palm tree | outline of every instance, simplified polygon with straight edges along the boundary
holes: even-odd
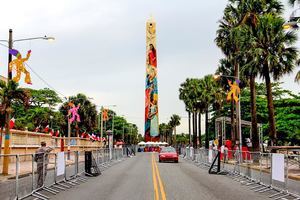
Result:
[[[219,33],[224,32],[224,29],[227,30],[227,35],[235,35],[235,44],[240,51],[236,53],[234,57],[238,58],[240,61],[240,65],[243,71],[242,75],[247,77],[249,81],[250,85],[251,99],[250,98],[251,109],[251,113],[252,131],[254,148],[256,151],[259,147],[259,138],[257,126],[256,103],[255,82],[255,78],[258,74],[259,65],[254,65],[252,61],[256,59],[251,53],[247,54],[244,52],[248,52],[248,49],[251,48],[248,36],[250,34],[256,35],[256,28],[258,21],[259,16],[263,15],[267,13],[277,14],[281,14],[283,10],[283,5],[279,1],[275,0],[264,1],[256,0],[249,0],[245,1],[241,0],[231,0],[229,5],[226,8],[224,12],[224,16],[221,22]],[[222,42],[225,38],[219,35],[216,40],[217,44],[222,48],[226,56],[226,51],[227,45],[226,41]],[[237,76],[236,67],[234,76]],[[228,56],[229,61],[233,58]],[[231,19],[233,15],[234,19]]]
[[[79,134],[79,130],[84,130],[88,132],[89,132],[96,128],[97,113],[96,106],[96,105],[91,102],[88,97],[83,94],[80,94],[80,93],[75,96],[70,96],[68,102],[66,102],[60,107],[60,111],[66,118],[69,109],[68,104],[71,100],[76,106],[80,103],[81,104],[78,113],[81,119],[81,122],[76,122],[75,125],[76,133],[77,137]],[[110,119],[113,119],[112,118],[113,114],[115,117],[115,113],[113,111],[109,110],[108,115],[109,113]],[[112,121],[112,120],[110,120],[108,124],[110,130],[111,129]],[[64,127],[65,131],[68,127]]]
[[[266,1],[260,1],[252,0],[250,1],[245,1],[240,3],[240,7],[244,9],[241,13],[243,19],[243,23],[241,24],[242,28],[243,37],[241,45],[243,50],[242,52],[245,58],[244,62],[245,62],[241,68],[242,74],[249,80],[250,90],[250,99],[251,121],[251,126],[253,146],[253,151],[259,150],[259,136],[257,124],[257,119],[256,96],[255,79],[259,73],[259,65],[256,65],[255,62],[256,57],[247,49],[251,49],[251,40],[250,35],[257,36],[257,25],[259,21],[259,16],[266,14],[273,14],[277,15],[282,14],[283,8],[282,4],[276,0]]]
[[[180,85],[179,92],[179,99],[183,101],[185,105],[186,109],[186,110],[188,113],[189,132],[189,145],[191,145],[191,114],[194,113],[195,107],[195,94],[193,93],[192,84],[194,81],[191,79],[187,78],[185,82]],[[192,120],[192,125],[194,131],[194,120]],[[193,137],[193,142],[195,145],[195,137]],[[193,134],[194,136],[194,132],[193,130]]]
[[[200,84],[201,94],[201,98],[203,102],[204,106],[205,116],[205,129],[206,127],[205,134],[205,148],[209,149],[209,130],[208,115],[210,106],[212,105],[214,101],[214,97],[216,90],[216,83],[214,80],[212,75],[207,75],[202,79],[201,80]]]
[[[175,114],[173,114],[170,119],[169,124],[172,129],[173,129],[174,134],[174,138],[172,141],[171,139],[172,143],[175,143],[176,141],[175,142],[176,138],[176,127],[180,125],[180,120],[181,120],[180,116],[179,116]]]
[[[0,81],[0,89],[1,87],[0,94],[0,99],[1,103],[0,110],[1,114],[5,116],[5,132],[6,130],[5,137],[5,143],[4,154],[9,154],[10,152],[10,147],[9,149],[10,141],[10,129],[9,125],[10,119],[10,115],[12,112],[12,102],[21,102],[25,107],[29,106],[29,97],[30,95],[28,91],[24,89],[19,88],[17,83],[13,81],[8,81],[7,85],[4,81]],[[9,174],[8,173],[9,157],[4,157],[3,162],[3,168],[2,173],[5,175]]]
[[[272,76],[275,81],[280,79],[284,75],[292,72],[295,67],[298,52],[295,47],[291,46],[296,42],[297,37],[293,31],[288,32],[284,32],[283,28],[284,20],[277,15],[271,14],[265,14],[258,17],[258,22],[255,28],[255,34],[251,35],[251,47],[248,51],[256,58],[251,62],[259,67],[259,73],[261,77],[265,80],[267,90],[269,129],[269,135],[273,145],[275,143],[277,137],[275,124],[273,99],[272,95],[271,78]]]

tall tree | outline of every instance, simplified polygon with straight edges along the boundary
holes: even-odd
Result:
[[[174,139],[172,139],[172,143],[176,143],[176,127],[180,125],[180,121],[181,119],[179,115],[173,114],[170,119],[169,124],[172,128],[174,133]]]
[[[80,131],[85,131],[90,132],[95,129],[97,124],[96,119],[97,121],[97,116],[96,105],[92,103],[86,95],[80,93],[75,96],[71,96],[67,102],[63,103],[59,110],[65,117],[65,121],[67,121],[67,117],[69,108],[68,103],[71,102],[75,104],[76,106],[80,103],[80,107],[78,111],[81,121],[79,122],[74,122],[76,123],[70,127],[75,130],[77,136],[79,135]],[[65,125],[64,129],[64,133],[67,133],[67,128]]]
[[[0,96],[1,102],[0,111],[5,117],[5,132],[6,130],[5,137],[5,143],[4,154],[9,154],[10,152],[10,147],[9,149],[10,141],[10,125],[9,127],[10,119],[10,115],[12,112],[12,103],[15,102],[20,102],[26,107],[28,106],[29,96],[30,98],[30,93],[26,90],[18,87],[18,83],[17,83],[13,81],[8,81],[7,85],[4,81],[3,81],[0,81],[0,88],[1,88],[0,92]],[[5,175],[9,174],[8,173],[9,157],[4,157],[3,162],[3,168],[2,173]]]
[[[258,22],[256,28],[256,34],[251,36],[251,44],[252,48],[250,50],[251,54],[255,56],[255,60],[253,62],[256,66],[260,66],[259,71],[260,75],[265,81],[266,86],[267,90],[268,108],[269,122],[269,134],[272,141],[272,144],[276,143],[277,136],[275,122],[275,118],[274,105],[272,95],[272,89],[271,80],[272,76],[275,81],[280,79],[284,75],[292,72],[295,67],[296,62],[298,53],[295,47],[291,46],[296,42],[297,37],[293,31],[285,32],[283,29],[284,19],[278,15],[272,14],[265,14],[258,17]]]

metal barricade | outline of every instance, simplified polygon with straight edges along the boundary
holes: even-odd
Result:
[[[300,195],[300,181],[295,180],[296,178],[294,174],[295,173],[300,172],[300,155],[289,155],[285,158],[289,160],[287,160],[287,172],[288,178],[286,183],[286,187],[287,191],[297,195]]]
[[[16,183],[18,187],[18,193],[17,195],[19,199],[23,198],[23,197],[27,196],[35,189],[36,185],[36,180],[34,172],[35,168],[35,159],[34,161],[35,155],[33,154],[26,154],[22,155],[19,155],[19,167],[18,172],[19,170],[19,175],[18,179]]]
[[[87,178],[80,176],[85,173],[85,151],[70,151],[69,154],[64,152],[54,153],[23,154],[19,155],[0,155],[0,173],[3,174],[3,161],[5,160],[9,161],[9,170],[7,176],[1,176],[7,180],[1,182],[0,187],[0,191],[7,191],[0,193],[0,200],[13,199],[23,199],[32,196],[39,199],[46,200],[50,197],[47,195],[54,195],[61,191],[68,189],[87,180]],[[98,149],[93,151],[94,156],[97,166],[101,165],[107,167],[111,166],[112,162],[117,163],[123,161],[125,156],[124,149],[113,149],[113,156],[111,160],[109,149]],[[43,189],[43,193],[39,192]]]
[[[0,199],[17,199],[18,191],[19,187],[17,183],[18,183],[19,175],[19,162],[17,162],[19,159],[18,155],[0,155],[0,160],[1,162],[0,167],[0,171],[2,175],[3,173],[3,163],[5,159],[7,163],[8,161],[9,163],[8,174],[3,175],[3,179],[4,177],[6,179],[5,184],[1,183],[0,186],[0,190],[3,191],[7,191],[5,192],[1,192],[0,195]]]

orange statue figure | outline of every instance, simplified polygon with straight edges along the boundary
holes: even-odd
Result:
[[[236,103],[239,101],[240,88],[239,87],[239,80],[234,81],[233,85],[232,82],[233,81],[228,80],[228,83],[230,87],[230,90],[227,95],[227,101],[229,101],[233,98]]]
[[[22,58],[22,56],[18,51],[14,49],[10,49],[9,52],[11,54],[15,56],[17,58],[13,60],[9,63],[9,69],[10,73],[13,69],[16,71],[16,75],[13,79],[13,81],[18,82],[20,82],[19,81],[21,77],[21,73],[24,73],[25,75],[25,82],[28,84],[32,84],[31,81],[30,73],[27,70],[25,66],[25,62],[29,59],[31,52],[31,50],[28,51],[27,54],[26,58]]]

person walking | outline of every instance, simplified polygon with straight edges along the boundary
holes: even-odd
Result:
[[[41,142],[41,147],[36,150],[35,160],[37,163],[37,172],[38,176],[37,181],[37,188],[38,188],[42,187],[46,178],[47,172],[47,166],[49,162],[48,154],[54,149],[46,146],[46,142]]]

